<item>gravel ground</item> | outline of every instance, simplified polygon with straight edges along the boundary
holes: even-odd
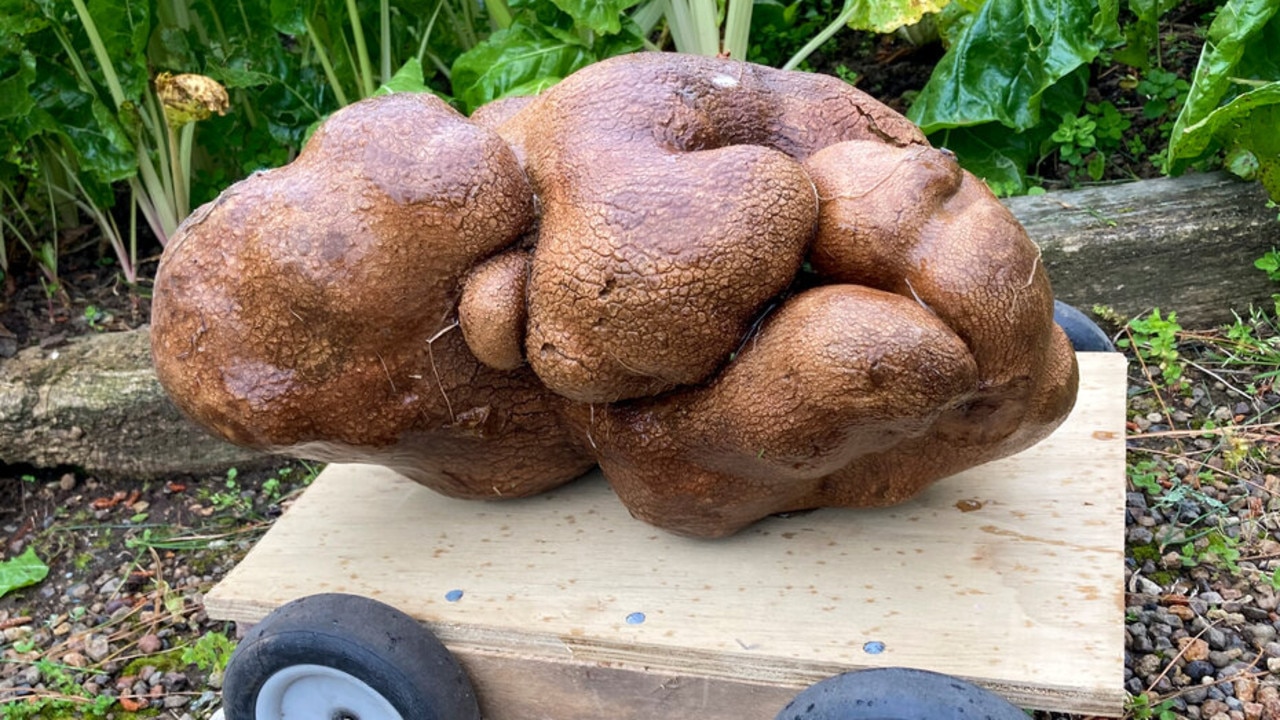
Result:
[[[294,464],[268,472],[145,483],[95,480],[69,472],[0,467],[0,535],[4,559],[19,558],[29,548],[50,566],[47,578],[0,598],[0,718],[143,717],[204,720],[218,709],[221,668],[235,643],[236,627],[208,620],[203,611],[202,596],[232,567],[314,476],[315,468]],[[1127,714],[1132,718],[1280,719],[1280,618],[1276,612],[1280,579],[1280,439],[1280,394],[1265,373],[1276,368],[1247,360],[1240,346],[1219,333],[1178,333],[1176,354],[1164,358],[1183,372],[1173,386],[1158,378],[1157,355],[1130,356],[1125,638],[1124,689],[1133,696]],[[1252,336],[1263,345],[1278,334],[1262,322]],[[1138,336],[1134,344],[1152,351],[1151,337]],[[1038,712],[1041,719],[1072,717]]]

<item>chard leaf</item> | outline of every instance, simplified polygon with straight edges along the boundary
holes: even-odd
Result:
[[[1274,103],[1266,99],[1274,95],[1265,85],[1253,91],[1241,93],[1250,87],[1248,81],[1280,81],[1280,64],[1275,47],[1280,41],[1280,3],[1270,0],[1230,0],[1219,12],[1211,26],[1185,103],[1172,129],[1169,147],[1170,171],[1176,174],[1220,147],[1232,133],[1229,123],[1243,115],[1252,117],[1254,109]],[[1235,109],[1229,110],[1233,98],[1253,95]]]
[[[415,58],[410,58],[389,80],[374,92],[374,96],[398,93],[418,93],[430,91],[425,85],[422,64]]]
[[[624,11],[637,4],[640,0],[552,0],[559,9],[573,18],[575,24],[597,33],[616,34],[621,31]]]
[[[878,2],[860,2],[848,22],[849,27],[860,30],[869,30],[883,34],[891,33],[901,27],[912,25],[920,21],[925,15],[939,12],[949,4],[952,0],[886,0]]]
[[[30,34],[46,27],[48,23],[40,10],[27,0],[0,0],[0,36],[8,35],[21,37]]]
[[[907,115],[929,134],[938,130],[996,122],[1020,132],[1039,124],[1043,97],[1052,86],[1091,62],[1104,47],[1119,42],[1118,0],[988,0],[966,17],[951,14],[940,22],[951,45]]]
[[[1179,147],[1184,157],[1199,157],[1216,148],[1226,148],[1232,160],[1229,167],[1247,179],[1259,179],[1273,200],[1280,201],[1280,129],[1280,82],[1273,82],[1237,96],[1225,105],[1214,110],[1201,121],[1184,129],[1181,134]],[[1252,178],[1245,174],[1245,169],[1251,172]]]
[[[31,94],[31,88],[36,78],[36,57],[25,50],[16,55],[0,55],[0,120],[5,120],[26,115],[35,107],[35,101]]]
[[[82,175],[82,181],[95,203],[102,207],[110,207],[114,200],[109,187],[111,183],[131,177],[137,172],[137,154],[128,134],[114,113],[96,96],[83,90],[65,68],[41,65],[39,79],[33,89],[37,102],[37,111],[32,120],[67,143],[72,156]]]
[[[1012,133],[999,123],[989,123],[984,125],[943,130],[930,136],[930,140],[935,146],[947,149],[957,154],[964,168],[985,181],[997,195],[1004,196],[1023,194],[1026,190],[1025,170],[1036,157],[1038,142],[1027,133]]]
[[[575,44],[521,24],[513,24],[509,29],[496,31],[486,40],[457,58],[452,69],[453,95],[462,103],[465,115],[489,101],[514,94],[516,90],[527,91],[532,83],[542,78],[562,78],[597,59],[586,45]]]
[[[297,2],[293,0],[269,0],[269,6],[271,17],[272,27],[283,35],[300,36],[306,33],[304,13],[308,3]]]
[[[0,598],[12,591],[37,584],[47,576],[49,569],[47,565],[39,559],[32,548],[28,547],[25,552],[16,557],[0,562]]]

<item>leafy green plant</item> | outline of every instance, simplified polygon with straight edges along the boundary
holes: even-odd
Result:
[[[1172,699],[1166,699],[1153,705],[1151,697],[1145,692],[1128,698],[1126,705],[1126,711],[1133,720],[1177,720],[1178,716],[1175,712]]]
[[[1178,351],[1178,334],[1183,330],[1176,320],[1176,312],[1170,312],[1166,318],[1162,316],[1160,311],[1157,307],[1148,316],[1135,318],[1129,321],[1126,329],[1129,336],[1116,341],[1117,346],[1123,348],[1132,348],[1145,363],[1155,365],[1160,372],[1160,377],[1164,385],[1171,388],[1181,388],[1185,382],[1182,378],[1184,366]]]
[[[1149,119],[1158,119],[1176,112],[1185,100],[1190,89],[1190,84],[1173,72],[1156,67],[1148,70],[1137,84],[1136,90],[1145,100],[1142,111],[1143,116]]]
[[[908,112],[908,117],[921,126],[935,144],[955,151],[966,168],[1003,190],[1021,193],[1027,188],[1026,170],[1059,124],[1056,119],[1079,113],[1084,100],[1089,65],[1105,47],[1121,42],[1117,2],[1105,0],[1070,0],[1066,2],[990,0],[977,3],[952,3],[939,15],[939,30],[948,49]]]
[[[223,672],[235,648],[235,643],[222,633],[209,630],[192,644],[182,649],[181,662],[195,666],[205,672]]]
[[[1219,10],[1209,28],[1205,44],[1186,101],[1173,127],[1168,151],[1171,173],[1179,173],[1203,159],[1222,151],[1227,157],[1226,166],[1246,178],[1259,180],[1274,200],[1280,199],[1280,134],[1274,130],[1280,126],[1280,63],[1275,62],[1274,49],[1280,41],[1280,4],[1270,0],[1228,0]]]
[[[1240,573],[1238,562],[1241,556],[1237,540],[1217,530],[1212,530],[1201,540],[1184,544],[1181,549],[1182,563],[1184,567],[1193,567],[1203,564],[1210,563],[1219,564],[1226,568],[1231,574],[1236,575]]]
[[[1266,273],[1269,279],[1276,282],[1280,282],[1280,253],[1274,248],[1268,251],[1254,262],[1254,266],[1258,269]]]
[[[84,311],[84,317],[87,324],[91,329],[101,332],[107,329],[103,326],[114,318],[112,314],[101,309],[94,305],[87,305]]]
[[[1158,497],[1164,492],[1164,488],[1159,482],[1155,462],[1151,460],[1142,460],[1126,466],[1126,475],[1132,486],[1136,489],[1140,490],[1153,497]]]

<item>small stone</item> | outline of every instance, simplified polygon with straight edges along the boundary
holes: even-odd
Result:
[[[67,589],[65,594],[67,598],[78,600],[82,599],[90,593],[91,589],[87,583],[79,583]]]
[[[61,662],[66,665],[75,668],[83,668],[87,666],[88,662],[84,655],[78,652],[73,651],[65,654],[61,657]]]
[[[35,665],[28,665],[19,671],[15,677],[15,681],[17,685],[33,686],[39,683],[41,679],[41,671],[39,667]]]
[[[1255,647],[1262,647],[1276,639],[1277,630],[1270,624],[1259,623],[1254,625],[1246,627],[1243,633],[1246,638],[1253,643]]]
[[[1213,675],[1215,668],[1211,663],[1201,659],[1188,662],[1184,669],[1185,673],[1191,680],[1199,682],[1202,678]]]
[[[1154,540],[1153,532],[1148,528],[1141,525],[1136,525],[1128,530],[1127,536],[1128,544],[1132,546],[1137,545],[1139,546],[1151,544]]]
[[[1193,705],[1198,705],[1206,699],[1208,692],[1208,688],[1203,686],[1186,689],[1182,695],[1189,704]]]
[[[1205,632],[1203,636],[1211,648],[1222,650],[1226,649],[1228,645],[1227,636],[1223,631],[1215,627],[1209,627]]]
[[[165,689],[170,693],[182,690],[186,687],[189,681],[185,674],[171,671],[164,674],[161,681]]]
[[[1156,596],[1161,595],[1163,591],[1160,585],[1142,576],[1136,576],[1136,583],[1138,592],[1143,594]]]
[[[1168,608],[1169,613],[1177,617],[1184,622],[1189,622],[1195,617],[1195,613],[1189,606],[1181,605],[1175,605]]]
[[[73,473],[67,473],[62,475],[59,481],[59,486],[62,491],[67,492],[73,491],[76,486],[76,479]]]
[[[88,681],[83,684],[82,687],[87,695],[92,696],[98,696],[101,692],[101,685],[92,681]]]
[[[1181,638],[1178,642],[1178,646],[1183,656],[1188,662],[1195,661],[1205,661],[1209,656],[1209,645],[1203,640],[1199,638],[1189,638]]]
[[[95,634],[89,636],[85,643],[85,654],[95,662],[100,662],[111,653],[111,648],[107,637],[102,635]]]
[[[1260,720],[1262,716],[1263,708],[1262,704],[1254,702],[1243,702],[1242,707],[1245,720]]]
[[[99,590],[99,594],[107,596],[112,596],[118,591],[122,583],[121,579],[117,577],[112,577],[102,584]],[[110,608],[110,603],[106,606]]]
[[[1212,605],[1222,605],[1225,599],[1217,592],[1211,591],[1207,591],[1202,593],[1198,596],[1201,600]]]
[[[1215,666],[1215,668],[1223,668],[1230,664],[1235,658],[1226,652],[1214,650],[1210,652],[1208,658],[1209,662]]]
[[[1135,674],[1144,679],[1150,679],[1158,676],[1164,666],[1164,662],[1159,656],[1152,654],[1142,656],[1135,664],[1134,667]]]
[[[1251,702],[1255,700],[1258,684],[1256,679],[1251,676],[1243,676],[1234,681],[1233,685],[1236,698],[1243,702]]]
[[[1201,704],[1202,713],[1211,717],[1219,713],[1226,714],[1229,710],[1226,704],[1220,700],[1210,697]],[[1218,688],[1211,688],[1210,695]]]
[[[70,634],[71,630],[71,625],[66,622],[62,622],[55,627],[53,631],[54,636],[59,637]]]
[[[162,643],[159,637],[154,634],[149,633],[139,638],[137,642],[137,647],[138,651],[146,655],[150,655],[159,652],[162,647]]]
[[[181,695],[168,695],[164,697],[163,704],[166,709],[178,709],[187,705],[190,701],[189,696]]]
[[[1263,716],[1269,718],[1280,718],[1280,699],[1276,686],[1264,686],[1258,693],[1257,701],[1263,706]]]

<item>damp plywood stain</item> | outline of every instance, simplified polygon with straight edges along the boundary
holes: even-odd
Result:
[[[455,652],[475,682],[487,720],[697,717],[713,720],[769,720],[801,687],[848,669],[904,665],[947,673],[985,685],[1024,707],[1113,716],[1122,715],[1124,360],[1117,354],[1081,354],[1081,393],[1072,416],[1048,440],[1016,456],[941,481],[910,504],[877,511],[825,510],[769,519],[728,540],[702,541],[669,536],[630,518],[599,476],[591,476],[547,495],[518,501],[483,503],[448,500],[378,467],[333,464],[205,601],[212,618],[254,622],[291,598],[338,590],[375,597],[423,621]]]

